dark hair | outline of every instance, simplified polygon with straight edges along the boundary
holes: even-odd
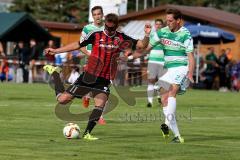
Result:
[[[162,19],[155,19],[155,24],[157,22],[161,22],[163,24],[164,23]]]
[[[116,14],[112,13],[108,14],[105,16],[105,22],[111,22],[115,24],[116,25],[118,25],[119,19],[118,21],[118,16]]]
[[[103,12],[103,8],[100,6],[95,6],[91,9],[91,13],[93,13],[93,11],[100,9],[102,14]]]
[[[176,21],[178,19],[182,19],[182,14],[179,10],[171,8],[169,8],[166,10],[166,14],[173,14],[173,17]]]

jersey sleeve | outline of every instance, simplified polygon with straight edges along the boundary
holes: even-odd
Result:
[[[185,51],[188,55],[188,53],[192,53],[194,49],[193,44],[193,40],[190,34],[191,33],[187,34],[186,39],[184,42]]]
[[[160,40],[159,36],[157,32],[155,32],[150,35],[150,39],[149,44],[153,47],[158,46],[156,45],[160,44]]]
[[[133,44],[131,44],[132,49],[136,49],[137,41],[139,41],[123,33],[123,37],[125,41],[129,41]]]
[[[88,31],[86,27],[84,27],[81,33],[80,39],[80,43],[81,42],[87,37]]]
[[[93,44],[95,35],[96,32],[91,32],[81,41],[80,39],[79,44],[80,48],[83,47],[87,46],[89,44]]]

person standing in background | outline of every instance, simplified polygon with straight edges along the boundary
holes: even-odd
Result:
[[[163,49],[161,44],[159,44],[150,50],[150,51],[148,59],[148,64],[147,68],[148,78],[147,97],[148,95],[147,102],[148,100],[147,107],[152,107],[154,94],[154,85],[158,80],[158,79],[164,72],[164,56]],[[163,20],[161,19],[156,19],[155,22],[154,27],[155,25],[155,30],[151,33],[150,38],[150,42],[152,38],[153,39],[154,34],[160,29],[164,26]],[[160,92],[159,94],[158,92],[158,102],[161,104]],[[146,49],[149,50],[149,48]]]
[[[220,86],[219,91],[224,92],[228,91],[227,86],[227,74],[226,72],[228,63],[229,63],[228,57],[227,57],[225,49],[222,49],[221,52],[221,54],[218,59],[219,70],[218,74],[219,73]]]
[[[209,47],[211,48],[208,48],[208,53],[205,58],[205,61],[207,65],[207,67],[205,71],[206,80],[205,81],[207,89],[212,89],[215,78],[217,74],[218,64],[218,60],[213,47]]]

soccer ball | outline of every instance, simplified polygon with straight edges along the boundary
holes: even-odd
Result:
[[[71,139],[78,139],[80,136],[80,128],[77,124],[73,123],[70,123],[66,124],[63,130],[63,135],[66,137],[64,138]]]

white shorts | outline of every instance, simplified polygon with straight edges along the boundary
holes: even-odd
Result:
[[[148,75],[148,79],[157,79],[161,77],[162,75],[166,73],[166,69],[164,69],[164,65],[159,63],[156,63],[148,62],[147,71]]]
[[[180,85],[179,94],[186,91],[186,89],[189,85],[189,81],[187,77],[186,78],[188,71],[188,66],[182,66],[178,67],[168,68],[167,72],[162,76],[160,77],[158,83],[160,84],[158,85],[162,87],[166,90],[170,90],[169,89],[172,84],[175,84]]]

